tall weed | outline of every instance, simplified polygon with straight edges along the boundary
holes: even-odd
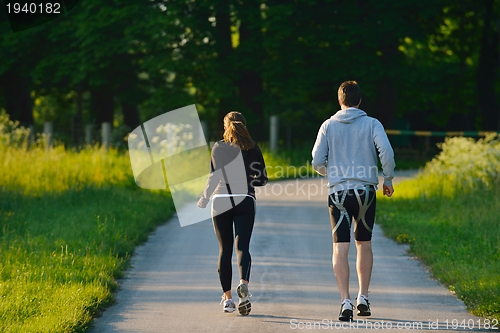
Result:
[[[458,137],[446,138],[444,142],[438,146],[442,150],[434,159],[427,163],[423,171],[414,178],[410,183],[412,188],[406,194],[412,196],[416,194],[427,196],[442,195],[448,197],[452,197],[465,191],[472,191],[482,189],[489,189],[500,184],[500,136],[495,134],[476,141],[472,138]]]

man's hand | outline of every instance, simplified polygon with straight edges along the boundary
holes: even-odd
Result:
[[[383,185],[383,195],[385,195],[389,197],[393,196],[394,190],[393,186],[391,186]]]
[[[326,176],[327,174],[327,168],[324,166],[315,166],[317,167],[313,167],[313,168],[316,172],[322,176]]]

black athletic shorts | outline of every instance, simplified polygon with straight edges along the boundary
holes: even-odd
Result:
[[[346,190],[341,191],[330,194],[328,201],[332,231],[332,235],[334,243],[341,242],[350,242],[351,225],[354,217],[354,236],[357,241],[370,241],[372,237],[372,230],[374,225],[376,205],[376,197],[375,188],[372,185],[360,187],[356,189]]]

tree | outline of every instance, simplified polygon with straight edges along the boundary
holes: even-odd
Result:
[[[342,81],[353,79],[360,83],[363,93],[362,108],[382,121],[388,129],[397,118],[410,118],[414,129],[494,129],[500,121],[497,97],[498,45],[498,30],[495,19],[499,11],[498,0],[467,1],[433,0],[404,0],[396,2],[369,0],[348,1],[344,0],[196,0],[166,1],[88,0],[80,3],[69,13],[44,25],[13,34],[5,23],[0,24],[5,30],[0,39],[0,103],[13,117],[28,124],[33,122],[32,104],[42,100],[57,109],[58,125],[72,131],[74,143],[81,143],[81,126],[86,122],[97,121],[122,122],[131,129],[144,121],[164,112],[195,103],[212,130],[211,139],[222,135],[222,117],[230,110],[240,110],[246,115],[252,135],[259,141],[266,140],[267,116],[277,113],[298,142],[310,137],[322,121],[338,110],[336,91]]]
[[[237,15],[239,23],[239,41],[238,46],[235,51],[235,56],[238,60],[235,65],[235,69],[238,74],[237,84],[239,92],[239,96],[243,108],[241,111],[245,112],[249,111],[251,116],[247,122],[252,134],[256,140],[261,141],[268,137],[262,131],[263,124],[267,121],[264,115],[263,97],[264,89],[262,75],[262,64],[264,56],[264,51],[262,43],[262,21],[261,6],[262,2],[258,0],[244,0],[237,7]]]
[[[481,111],[481,126],[483,130],[487,130],[500,131],[500,110],[495,89],[495,84],[499,67],[499,41],[500,35],[498,31],[500,27],[495,19],[498,15],[500,9],[498,1],[490,0],[486,0],[481,2],[483,6],[479,8],[478,13],[481,19],[481,32],[479,46],[479,55],[476,75],[478,103]]]
[[[33,87],[31,72],[36,64],[37,58],[41,56],[45,39],[43,34],[40,29],[36,28],[27,31],[23,31],[15,34],[11,32],[9,24],[7,20],[0,20],[0,32],[3,32],[0,38],[0,57],[2,60],[0,63],[0,92],[3,94],[4,106],[11,119],[20,121],[25,126],[33,125],[33,112],[32,114],[33,101],[31,95],[31,91]]]

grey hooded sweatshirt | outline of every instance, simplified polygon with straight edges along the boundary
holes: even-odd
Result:
[[[377,119],[368,116],[364,111],[351,107],[344,110],[340,110],[322,124],[319,130],[312,152],[312,166],[319,173],[328,177],[329,194],[342,190],[358,188],[365,185],[373,185],[377,188],[378,182],[377,152],[381,162],[384,185],[391,186],[395,168],[394,153],[382,124]]]

